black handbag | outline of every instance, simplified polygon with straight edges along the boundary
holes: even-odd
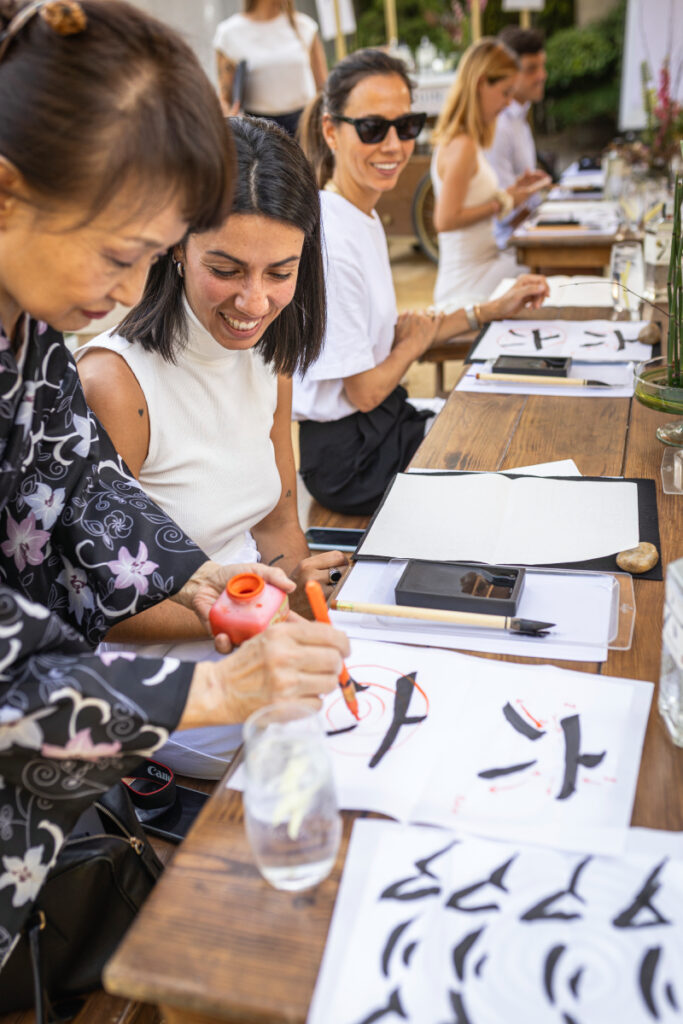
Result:
[[[0,977],[0,1013],[35,1007],[37,1024],[47,1024],[48,1020],[68,1020],[80,1010],[82,994],[100,986],[102,969],[132,922],[163,868],[137,820],[126,788],[119,782],[83,814],[59,853],[56,861],[39,893],[30,918]]]

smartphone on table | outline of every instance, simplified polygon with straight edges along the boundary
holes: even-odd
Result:
[[[176,795],[174,803],[164,811],[150,820],[145,820],[144,814],[138,816],[143,829],[150,834],[178,843],[184,839],[198,814],[208,799],[208,794],[177,784],[175,790]]]
[[[305,532],[305,536],[309,549],[313,551],[322,550],[337,550],[345,552],[351,552],[355,551],[365,532],[361,529],[318,527],[310,527]]]

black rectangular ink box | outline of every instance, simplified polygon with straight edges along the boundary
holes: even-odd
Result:
[[[409,560],[395,589],[395,601],[399,605],[510,616],[515,616],[524,583],[525,569],[518,567],[464,563]]]
[[[497,373],[567,377],[572,363],[571,357],[528,356],[507,355],[499,355],[492,365],[492,372]]]

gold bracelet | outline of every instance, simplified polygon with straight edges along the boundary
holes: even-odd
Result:
[[[479,304],[475,304],[473,309],[478,328],[482,328],[484,325],[481,315],[481,308]]]

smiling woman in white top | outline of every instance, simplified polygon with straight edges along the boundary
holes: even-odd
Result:
[[[274,125],[238,117],[231,122],[237,154],[237,181],[231,216],[217,229],[190,236],[153,267],[142,300],[114,333],[100,335],[77,353],[86,398],[139,482],[206,552],[220,563],[262,560],[282,567],[298,585],[289,603],[300,611],[308,606],[298,602],[305,579],[314,578],[329,588],[329,569],[347,562],[339,551],[311,557],[298,520],[295,471],[291,439],[291,374],[307,367],[319,352],[325,316],[318,196],[312,173],[298,145]],[[106,638],[145,655],[171,655],[192,661],[213,656],[213,646],[187,613],[166,602],[111,629]],[[175,736],[159,755],[178,771],[209,777],[220,775],[240,738],[239,728],[191,731]]]
[[[406,466],[424,436],[426,420],[434,411],[419,410],[409,401],[400,381],[408,367],[436,340],[441,340],[520,310],[527,304],[540,304],[547,290],[544,277],[521,277],[515,287],[498,300],[441,316],[422,311],[398,315],[385,234],[374,207],[382,193],[393,188],[411,155],[425,116],[411,112],[411,84],[403,62],[381,51],[369,50],[352,54],[335,66],[320,97],[306,109],[301,126],[302,144],[319,177],[326,256],[327,325],[323,352],[307,371],[294,379],[294,415],[300,422],[301,474],[310,492],[325,506],[341,513],[368,514],[375,510],[392,476]]]
[[[234,15],[218,25],[214,38],[220,93],[225,112],[235,114],[242,110],[248,114],[273,120],[291,134],[295,134],[301,111],[323,85],[327,76],[326,60],[315,19],[295,10],[293,0],[246,0],[244,11]],[[245,90],[243,98],[235,97],[233,89],[236,68],[243,60],[246,64]]]

